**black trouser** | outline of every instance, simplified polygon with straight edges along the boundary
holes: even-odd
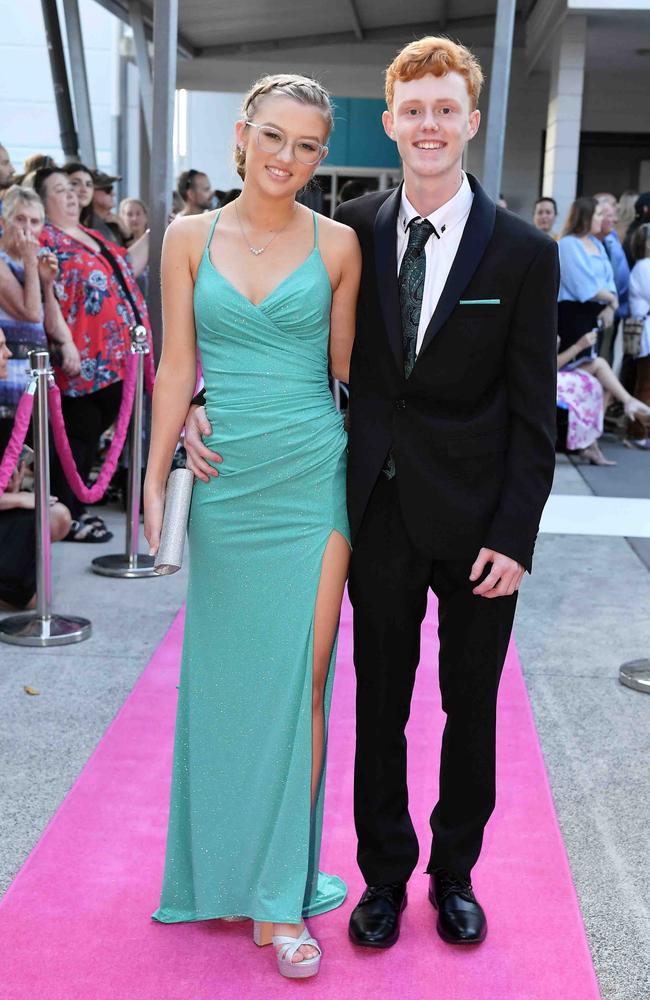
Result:
[[[61,396],[62,411],[65,425],[72,452],[81,478],[86,484],[94,463],[101,434],[110,427],[118,415],[122,396],[122,381],[116,381],[101,390],[78,397]],[[85,510],[85,505],[75,497],[60,467],[52,469],[51,493],[69,508],[73,519],[78,520]]]
[[[439,600],[439,677],[443,709],[447,715],[442,744],[439,800],[431,816],[433,843],[427,872],[441,867],[467,877],[480,854],[484,829],[495,803],[495,737],[497,692],[516,608],[516,596],[490,599],[474,596],[469,576],[473,560],[433,560],[417,550],[408,536],[399,505],[396,481],[380,476],[372,494],[352,555],[349,590],[354,610],[354,657],[357,679],[357,741],[355,767],[355,812],[359,865],[368,885],[408,880],[418,861],[418,843],[408,810],[405,730],[420,653],[420,632],[430,586]]]

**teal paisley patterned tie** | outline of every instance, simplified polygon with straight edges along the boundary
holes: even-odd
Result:
[[[418,221],[415,217],[409,225],[409,238],[407,248],[401,263],[398,279],[402,333],[404,374],[407,379],[413,370],[416,358],[417,336],[422,304],[426,267],[426,257],[424,250],[427,241],[435,229],[427,219]],[[389,480],[397,474],[392,448],[386,458],[382,472]]]
[[[410,224],[408,244],[400,268],[398,280],[402,331],[404,372],[406,379],[411,375],[416,359],[417,335],[421,312],[426,268],[425,246],[434,229],[433,225],[426,219],[418,221],[414,219]]]

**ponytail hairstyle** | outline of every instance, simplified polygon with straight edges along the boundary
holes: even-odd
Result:
[[[243,121],[252,120],[262,99],[267,96],[284,96],[315,108],[322,113],[327,125],[328,137],[333,127],[333,109],[329,94],[317,80],[297,74],[274,74],[264,76],[257,80],[245,96],[242,105],[242,117]],[[243,181],[245,177],[245,167],[246,149],[236,146],[234,153],[234,161],[237,172]]]

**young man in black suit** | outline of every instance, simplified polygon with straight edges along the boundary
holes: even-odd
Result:
[[[384,129],[397,144],[404,166],[404,183],[393,191],[375,193],[340,205],[335,217],[355,230],[362,246],[363,268],[350,379],[350,437],[348,507],[353,543],[349,590],[353,606],[357,702],[355,805],[359,864],[368,886],[350,920],[350,936],[358,944],[382,949],[396,942],[409,878],[418,861],[418,844],[408,811],[405,729],[420,652],[420,631],[430,587],[439,599],[439,676],[446,721],[442,746],[439,800],[432,813],[429,898],[438,911],[438,934],[452,944],[478,943],[486,937],[486,918],[469,881],[495,801],[495,729],[497,692],[522,576],[530,567],[540,517],[552,483],[554,464],[558,262],[555,242],[515,216],[495,206],[474,178],[461,170],[462,151],[479,128],[480,67],[468,50],[446,39],[428,37],[407,45],[387,70]]]
[[[368,886],[350,919],[350,936],[360,945],[384,949],[397,941],[408,881],[418,861],[419,847],[408,811],[405,732],[420,648],[420,631],[430,587],[439,599],[440,683],[447,720],[443,737],[439,800],[431,816],[433,840],[428,867],[430,900],[438,912],[438,932],[448,943],[478,944],[486,935],[486,919],[469,880],[495,800],[495,729],[497,690],[511,630],[519,584],[530,564],[541,513],[551,486],[554,467],[558,262],[555,242],[493,203],[475,179],[461,170],[462,151],[479,127],[480,66],[468,50],[443,38],[425,38],[406,46],[387,71],[385,129],[397,145],[404,164],[404,184],[393,191],[375,193],[341,204],[335,217],[355,229],[363,251],[363,269],[351,369],[350,448],[348,467],[348,510],[353,541],[349,590],[354,609],[355,664],[357,675],[357,746],[355,770],[355,808],[359,864]],[[211,433],[203,411],[195,411],[186,425],[186,445],[193,470],[205,478],[216,455],[201,443],[200,433]]]

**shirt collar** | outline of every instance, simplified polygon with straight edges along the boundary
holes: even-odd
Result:
[[[466,174],[462,171],[462,179],[460,187],[456,194],[431,214],[427,218],[440,238],[457,224],[466,218],[471,208],[473,199],[473,193]],[[402,185],[401,204],[398,219],[399,231],[405,231],[414,218],[422,218],[410,202],[406,194],[405,185]]]

